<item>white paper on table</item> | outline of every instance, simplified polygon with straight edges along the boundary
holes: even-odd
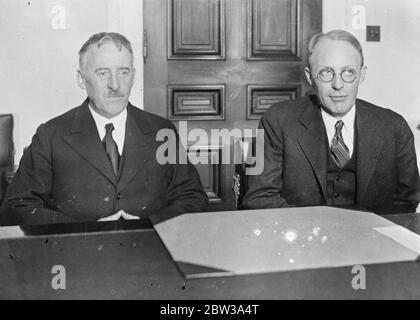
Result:
[[[415,252],[420,255],[420,235],[417,234],[401,226],[390,226],[386,227],[382,227],[374,228],[374,230],[388,237],[402,245],[407,248]]]

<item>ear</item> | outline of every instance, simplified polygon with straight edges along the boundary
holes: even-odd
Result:
[[[312,76],[309,68],[307,66],[305,69],[305,73],[306,79],[309,85],[311,86],[313,85]]]
[[[361,70],[360,79],[359,84],[364,82],[366,76],[367,68],[365,65]]]
[[[81,71],[79,70],[77,70],[77,82],[79,87],[84,90],[86,89],[86,86],[84,77]]]

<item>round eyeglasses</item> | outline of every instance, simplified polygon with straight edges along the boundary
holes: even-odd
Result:
[[[322,82],[327,83],[332,82],[337,74],[332,69],[324,68],[326,69],[321,69],[316,76],[317,79]],[[350,83],[354,82],[357,78],[358,74],[355,69],[344,69],[340,74],[341,79],[346,83]]]

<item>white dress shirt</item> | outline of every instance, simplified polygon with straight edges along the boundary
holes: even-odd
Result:
[[[354,147],[354,130],[356,109],[354,105],[343,118],[339,119],[334,117],[321,108],[321,113],[327,133],[329,144],[331,148],[331,143],[336,131],[335,126],[337,121],[341,120],[345,123],[342,129],[342,135],[344,142],[349,149],[350,157],[351,158],[353,153]]]
[[[125,138],[126,124],[127,115],[127,111],[126,107],[120,114],[110,119],[109,119],[99,114],[92,109],[90,105],[88,105],[96,125],[101,141],[102,141],[106,133],[105,126],[106,124],[113,123],[114,129],[112,132],[112,136],[116,143],[118,147],[118,151],[120,155],[122,155]]]

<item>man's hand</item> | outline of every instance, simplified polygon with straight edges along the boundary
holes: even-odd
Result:
[[[98,221],[102,222],[107,221],[116,221],[120,219],[121,218],[125,220],[136,220],[140,219],[140,217],[131,215],[127,213],[123,210],[121,210],[116,213],[110,216],[99,219]]]

